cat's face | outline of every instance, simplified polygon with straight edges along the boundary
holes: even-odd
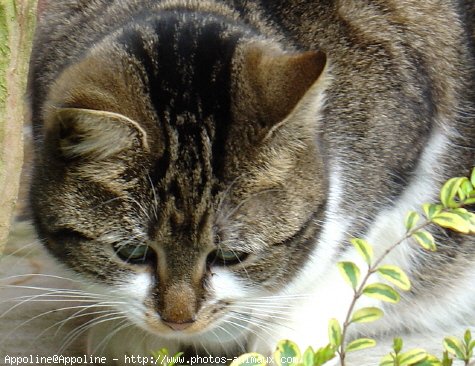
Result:
[[[326,194],[324,164],[319,149],[316,116],[321,105],[323,85],[317,85],[325,63],[323,55],[316,53],[290,55],[251,44],[237,47],[221,71],[201,82],[202,93],[193,93],[195,85],[176,86],[176,94],[167,89],[157,91],[143,85],[145,71],[140,59],[117,49],[100,50],[65,71],[52,89],[44,115],[44,143],[38,157],[31,197],[38,230],[50,251],[64,263],[118,302],[116,307],[134,322],[151,332],[172,337],[188,338],[205,334],[219,334],[222,341],[237,335],[273,309],[264,306],[270,295],[281,293],[304,265],[315,242],[324,211]],[[203,65],[195,65],[197,72],[206,73]],[[180,93],[180,87],[191,90],[188,96]],[[160,89],[160,77],[158,72],[155,88]]]

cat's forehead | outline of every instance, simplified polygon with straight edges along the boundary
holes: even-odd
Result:
[[[123,29],[115,35],[113,41],[116,49],[126,53],[125,61],[130,58],[138,62],[142,70],[142,76],[144,87],[148,90],[153,106],[163,119],[171,108],[176,113],[169,113],[168,117],[175,116],[179,118],[181,113],[189,112],[203,118],[207,115],[212,114],[224,104],[229,97],[229,70],[237,40],[225,34],[225,30],[209,20],[200,22],[190,19],[184,19],[174,16],[172,12],[167,14],[137,22]]]

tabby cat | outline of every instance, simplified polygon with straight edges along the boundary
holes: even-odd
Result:
[[[113,303],[112,315],[90,330],[88,352],[119,359],[124,355],[143,355],[162,347],[205,355],[233,357],[249,350],[269,355],[279,339],[290,338],[303,348],[327,344],[327,320],[344,318],[353,293],[340,277],[335,263],[344,260],[360,262],[348,239],[364,237],[381,253],[404,235],[403,219],[407,211],[436,198],[441,182],[452,176],[467,175],[475,163],[474,32],[475,6],[473,0],[166,0],[65,0],[49,3],[38,27],[33,52],[29,85],[36,158],[30,196],[37,232],[50,252],[93,290]],[[382,306],[387,316],[369,327],[353,327],[349,338],[362,334],[383,339],[405,333],[407,338],[421,339],[429,350],[428,334],[445,334],[475,324],[475,240],[447,232],[434,232],[440,244],[438,252],[429,254],[408,241],[391,254],[386,262],[401,266],[409,273],[414,285],[397,306],[362,298],[358,306]],[[354,365],[374,365],[379,358],[369,353],[355,358]]]

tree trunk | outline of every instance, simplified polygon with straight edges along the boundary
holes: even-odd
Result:
[[[36,16],[36,0],[0,0],[0,254],[8,236],[13,211],[18,197],[19,182],[23,159],[23,129],[26,111],[25,106],[25,93],[28,70],[28,64]]]

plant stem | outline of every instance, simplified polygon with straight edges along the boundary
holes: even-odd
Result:
[[[341,343],[339,347],[338,353],[340,357],[340,365],[345,366],[345,359],[346,355],[345,350],[345,340],[347,333],[348,328],[351,323],[350,318],[352,314],[357,301],[362,295],[367,282],[370,276],[376,272],[378,267],[387,255],[406,240],[410,238],[413,234],[431,224],[431,221],[427,220],[422,224],[415,228],[407,232],[404,237],[395,243],[390,246],[379,256],[375,262],[368,266],[368,270],[366,274],[363,278],[361,282],[359,287],[354,291],[354,295],[351,303],[348,310],[345,320],[343,324],[342,331]]]

